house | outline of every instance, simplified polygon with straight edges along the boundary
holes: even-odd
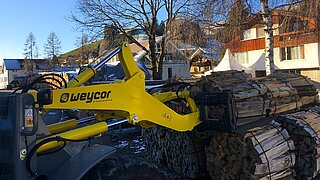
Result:
[[[186,44],[181,42],[173,41],[179,49],[182,52],[189,58],[190,64],[190,75],[193,77],[200,77],[205,75],[205,72],[212,70],[212,68],[216,66],[218,61],[219,61],[219,51],[215,51],[218,49],[212,49],[213,46],[202,47]]]
[[[57,73],[61,73],[63,72],[67,74],[71,72],[76,72],[76,67],[72,66],[64,67],[51,68],[49,64],[47,59],[35,59],[31,61],[32,60],[26,59],[4,59],[4,71],[6,75],[7,79],[5,80],[7,80],[6,84],[8,84],[14,80],[16,78],[27,77],[31,75],[32,74],[42,74],[54,72]]]
[[[148,37],[144,30],[140,29],[130,28],[131,29],[127,29],[125,30],[127,34],[131,35],[132,37],[138,41],[143,41],[148,39]]]
[[[4,64],[0,64],[0,89],[5,89],[8,84],[8,78],[7,71],[4,66]]]
[[[162,79],[167,79],[172,77],[185,78],[190,78],[190,59],[177,47],[170,41],[168,41],[166,54],[164,59],[163,66],[163,70]],[[152,66],[146,53],[141,47],[134,43],[133,42],[130,46],[130,47],[135,59],[140,60],[145,64],[148,69],[151,69]],[[162,37],[157,37],[156,40],[156,53],[160,55]],[[147,49],[149,49],[149,44],[148,40],[145,40],[138,42]]]
[[[12,80],[13,82],[14,78],[20,74],[23,74],[24,73],[22,69],[22,61],[24,60],[20,59],[4,59],[4,68],[6,69],[7,73],[7,78],[8,76],[7,82],[8,80],[7,84],[9,84]]]
[[[44,59],[35,59],[32,61],[31,61],[27,59],[4,59],[4,66],[7,72],[8,82],[9,83],[14,80],[14,78],[18,76],[30,74],[35,73],[42,71],[49,70],[49,67],[45,64],[46,60]]]
[[[276,71],[294,73],[298,73],[307,76],[316,81],[320,82],[320,45],[318,33],[315,28],[320,24],[315,19],[291,14],[287,12],[285,17],[283,11],[275,11],[272,17],[274,40],[274,60]],[[255,77],[266,76],[265,57],[265,47],[264,26],[262,23],[262,15],[257,15],[252,17],[248,24],[242,27],[242,33],[227,44],[225,48],[231,50],[231,55],[227,53],[224,55],[231,59],[233,58],[237,61],[246,69],[245,71],[249,72]],[[283,23],[285,18],[287,18],[284,25]]]
[[[7,85],[10,85],[12,89],[13,88],[25,85],[29,83],[39,76],[41,75],[48,74],[58,74],[62,76],[67,81],[72,78],[78,74],[78,71],[77,66],[59,67],[54,68],[50,66],[47,59],[33,59],[32,61],[28,59],[4,59],[4,65],[6,80],[6,85],[2,88],[7,88]],[[46,81],[49,82],[53,82],[54,84],[58,83],[52,80],[47,79]],[[0,81],[1,79],[1,72],[0,74]]]

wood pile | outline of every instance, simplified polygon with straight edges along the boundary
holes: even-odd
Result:
[[[267,77],[272,78],[274,78],[281,81],[285,83],[290,83],[293,88],[297,90],[299,97],[300,98],[301,106],[305,106],[318,100],[319,99],[317,90],[314,85],[314,82],[308,78],[299,74],[285,73],[277,73],[269,76]]]
[[[273,121],[271,124],[249,130],[242,134],[234,134],[220,133],[212,137],[210,145],[206,148],[207,166],[208,171],[212,179],[275,179],[288,178],[292,179],[294,172],[293,167],[295,163],[295,156],[293,152],[294,148],[294,144],[286,130],[281,128],[279,124]]]
[[[279,114],[285,112],[298,110],[303,106],[311,104],[317,101],[318,97],[316,89],[310,80],[303,76],[295,74],[292,75],[283,73],[276,73],[271,76],[257,79],[253,79],[247,74],[243,72],[233,71],[227,71],[225,72],[213,73],[209,76],[204,77],[197,82],[196,86],[206,92],[218,92],[224,90],[228,90],[234,93],[236,105],[236,113],[239,125],[247,123],[247,118],[254,117],[258,120],[268,114],[273,115]]]
[[[145,140],[145,145],[147,154],[156,162],[166,164],[170,169],[175,171],[181,176],[187,178],[197,178],[207,176],[206,165],[206,157],[204,149],[205,145],[201,141],[201,140],[196,138],[192,132],[181,133],[165,128],[157,126],[157,127],[143,130],[143,136]]]
[[[283,115],[277,117],[277,121],[282,124],[283,127],[287,129],[290,135],[294,141],[296,147],[295,151],[297,163],[296,162],[295,168],[297,175],[296,179],[312,179],[320,173],[320,141],[319,137],[320,133],[320,107],[314,107],[307,111],[303,111],[295,113]]]
[[[219,92],[225,90],[232,91],[235,98],[236,112],[238,125],[249,124],[250,126],[235,134],[231,134],[214,132],[201,132],[206,134],[206,138],[202,139],[194,135],[197,131],[181,133],[161,127],[152,128],[143,130],[146,144],[146,151],[154,161],[166,164],[183,177],[187,177],[196,178],[204,176],[209,173],[212,179],[271,179],[292,178],[297,170],[298,177],[308,177],[305,175],[299,175],[303,172],[307,172],[313,175],[318,171],[317,167],[310,170],[305,170],[316,165],[306,163],[307,157],[303,157],[304,160],[294,154],[302,150],[308,153],[311,148],[313,153],[316,152],[318,145],[311,144],[314,142],[313,136],[307,135],[303,137],[309,145],[305,149],[305,145],[298,144],[293,141],[302,142],[293,132],[292,127],[299,129],[298,125],[291,122],[281,126],[276,122],[268,123],[266,116],[271,116],[300,110],[304,106],[310,105],[314,103],[318,100],[318,93],[309,79],[300,75],[292,74],[277,73],[267,77],[254,79],[249,75],[243,72],[233,71],[213,73],[213,74],[202,78],[194,84],[204,92]],[[215,107],[209,107],[209,113],[214,114],[216,110]],[[268,125],[260,126],[255,125],[252,121],[260,122]],[[296,166],[304,166],[298,170]],[[316,162],[320,164],[320,160],[316,159]]]
[[[147,153],[152,160],[157,163],[164,164],[166,163],[166,159],[164,149],[164,147],[162,147],[163,143],[163,139],[165,139],[166,133],[165,128],[159,127],[153,127],[155,128],[143,129],[142,130],[142,135],[144,139],[145,143],[145,149]]]

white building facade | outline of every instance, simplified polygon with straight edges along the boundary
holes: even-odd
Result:
[[[0,89],[6,89],[8,84],[8,73],[4,65],[0,65]]]
[[[300,21],[296,21],[289,29],[284,30],[280,28],[276,18],[274,18],[273,32],[274,36],[274,62],[276,71],[292,73],[298,73],[302,75],[307,76],[313,80],[320,82],[320,48],[319,39],[314,31],[314,26],[310,23],[313,19],[304,19]],[[260,24],[256,24],[245,30],[243,30],[241,36],[236,38],[229,43],[227,47],[231,52],[231,58],[239,62],[245,69],[245,71],[250,73],[255,77],[265,76],[265,72],[266,68],[265,63],[265,49],[264,26]],[[230,56],[228,53],[226,56]]]

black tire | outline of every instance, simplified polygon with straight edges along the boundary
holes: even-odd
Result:
[[[98,164],[91,169],[81,180],[167,180],[166,175],[158,169],[156,165],[145,160],[141,158],[137,159],[137,158],[131,160],[120,158],[114,159],[107,159]]]

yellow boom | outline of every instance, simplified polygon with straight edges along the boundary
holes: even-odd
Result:
[[[180,115],[162,103],[177,98],[176,94],[171,92],[165,93],[159,93],[151,95],[145,91],[145,75],[137,66],[132,55],[132,53],[127,43],[123,43],[120,48],[116,49],[107,59],[111,58],[116,54],[118,54],[119,59],[126,76],[126,78],[119,82],[108,84],[102,84],[87,86],[80,86],[95,75],[97,69],[101,67],[104,62],[101,62],[94,66],[90,67],[82,73],[74,80],[68,83],[67,88],[56,90],[53,91],[53,100],[52,104],[43,106],[46,109],[75,109],[96,110],[99,114],[103,113],[110,114],[115,117],[121,117],[125,116],[129,123],[134,125],[138,125],[145,128],[152,127],[156,124],[162,126],[178,131],[190,131],[201,122],[199,119],[199,112],[194,101],[190,96],[189,91],[184,91],[179,94],[179,97],[185,99],[192,112],[186,115]],[[72,130],[56,135],[67,139],[82,139],[99,134],[108,130],[108,126],[104,121],[90,126]],[[51,128],[55,133],[76,126],[74,120]],[[39,149],[38,151],[42,151],[61,146],[61,142],[50,142]]]

